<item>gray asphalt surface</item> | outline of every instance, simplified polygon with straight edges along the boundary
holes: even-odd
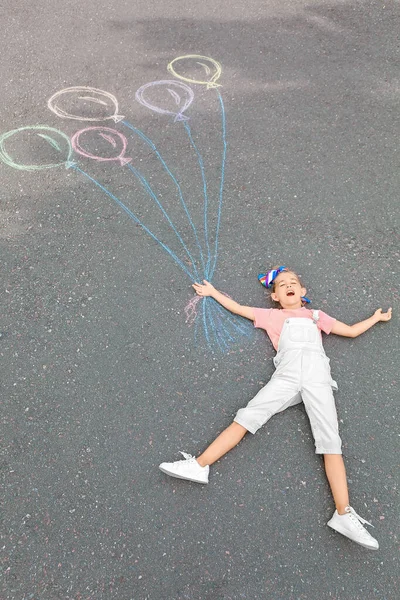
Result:
[[[46,107],[51,94],[71,86],[91,86],[116,96],[120,114],[152,139],[180,183],[199,234],[204,238],[201,170],[182,124],[135,103],[135,91],[145,83],[171,78],[166,65],[179,55],[198,54],[216,59],[222,66],[220,93],[226,110],[227,157],[217,265],[212,283],[244,305],[271,306],[256,276],[274,264],[286,264],[302,274],[314,306],[349,324],[370,316],[376,308],[393,306],[394,318],[354,340],[328,336],[324,344],[340,389],[336,396],[353,507],[374,525],[381,550],[369,553],[325,526],[334,509],[320,457],[316,456],[304,408],[295,407],[276,417],[212,468],[208,487],[168,478],[157,469],[160,462],[179,459],[178,450],[198,454],[272,375],[272,348],[262,331],[241,334],[237,320],[230,326],[229,348],[211,333],[207,344],[199,303],[196,324],[190,326],[184,309],[193,297],[190,276],[92,180],[122,201],[190,268],[190,264],[168,223],[128,167],[112,162],[97,162],[74,154],[73,160],[91,179],[75,169],[18,170],[15,165],[57,163],[64,141],[53,147],[34,133],[20,133],[3,143],[15,166],[0,162],[0,237],[2,270],[0,327],[3,507],[0,597],[5,600],[390,600],[398,599],[398,358],[399,264],[398,225],[399,53],[400,7],[398,2],[305,1],[198,2],[58,2],[4,0],[0,9],[2,30],[0,133],[38,124],[58,129],[68,136],[88,126],[108,126],[127,136],[127,156],[148,180],[191,248],[195,248],[193,233],[177,200],[176,189],[152,150],[120,122],[83,122],[59,118]],[[222,151],[221,114],[217,91],[194,83],[195,100],[186,112],[196,145],[203,157],[208,186],[211,242],[215,239]],[[91,151],[107,157],[116,140],[88,140]]]

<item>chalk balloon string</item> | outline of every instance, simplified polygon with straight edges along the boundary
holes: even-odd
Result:
[[[126,205],[95,179],[76,165],[75,165],[70,168],[72,168],[86,177],[98,187],[119,206],[123,209],[128,216],[136,223],[155,241],[167,252],[178,266],[187,274],[191,281],[194,281],[194,275],[167,245],[163,242],[153,233],[150,230]]]
[[[177,179],[168,166],[153,141],[140,130],[124,119],[121,123],[140,137],[151,149],[176,187],[180,202],[186,215],[189,225],[193,232],[196,245],[199,251],[200,259],[203,269],[205,269],[205,262],[203,253],[196,228],[184,198],[181,186]],[[194,266],[196,264],[194,260],[193,262]],[[200,277],[199,273],[196,277]]]

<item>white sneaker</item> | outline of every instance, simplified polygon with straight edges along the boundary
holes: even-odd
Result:
[[[342,515],[335,511],[330,521],[328,521],[328,526],[357,543],[366,548],[373,550],[377,550],[379,547],[378,541],[369,534],[367,530],[363,527],[363,523],[372,526],[370,523],[358,515],[352,507],[348,506],[346,508],[346,514]]]
[[[198,483],[207,484],[208,482],[209,466],[201,467],[194,457],[184,452],[180,452],[183,456],[185,460],[182,460],[170,463],[161,463],[159,467],[161,471],[173,477],[184,479]]]

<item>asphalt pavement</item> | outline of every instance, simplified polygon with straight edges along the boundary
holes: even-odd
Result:
[[[3,510],[0,599],[11,600],[392,600],[398,599],[398,498],[399,126],[399,2],[271,0],[239,2],[102,2],[4,0],[0,9],[2,34],[0,73],[0,241],[2,273],[0,327]],[[277,416],[211,468],[210,482],[206,487],[167,477],[157,469],[160,462],[180,459],[179,450],[198,455],[271,377],[273,349],[264,333],[193,294],[191,282],[205,278],[242,304],[270,307],[271,302],[256,276],[270,267],[284,264],[301,274],[313,306],[349,324],[367,318],[378,308],[394,307],[392,322],[379,324],[355,340],[326,335],[324,343],[339,390],[336,397],[352,506],[372,524],[381,549],[374,553],[356,545],[326,527],[334,506],[303,406],[294,407]]]

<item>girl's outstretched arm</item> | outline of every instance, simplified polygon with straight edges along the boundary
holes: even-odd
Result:
[[[226,309],[235,314],[237,314],[250,320],[254,321],[255,318],[254,313],[252,308],[247,306],[243,306],[238,303],[217,290],[214,286],[204,279],[203,284],[195,283],[192,285],[198,296],[209,296],[213,298]]]
[[[381,321],[390,321],[392,313],[392,308],[389,308],[387,312],[383,313],[381,307],[375,311],[374,315],[367,319],[350,326],[338,321],[335,322],[331,331],[331,333],[342,336],[354,338],[360,335],[369,329],[377,323]]]

